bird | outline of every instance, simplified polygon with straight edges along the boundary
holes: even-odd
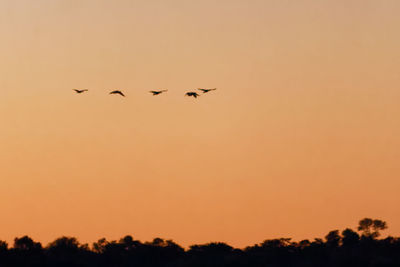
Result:
[[[126,96],[121,92],[122,91],[116,90],[109,93],[110,94],[118,94],[124,97]]]
[[[188,92],[184,95],[186,96],[190,96],[188,97],[193,96],[194,98],[198,98],[196,97],[201,96],[196,92]]]
[[[158,95],[164,92],[167,92],[169,90],[161,90],[157,91],[148,91],[154,95],[152,96]]]
[[[77,89],[73,89],[76,93],[80,94],[86,91],[88,91],[88,89],[83,89],[81,90]]]
[[[209,93],[207,92],[215,90],[218,88],[212,88],[208,89],[204,88],[198,88],[198,90],[202,91],[204,93]]]

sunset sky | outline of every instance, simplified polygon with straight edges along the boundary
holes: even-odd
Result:
[[[325,236],[330,230],[356,227],[359,219],[370,217],[387,221],[389,228],[385,233],[400,236],[400,33],[400,0],[194,0],[1,0],[0,5],[0,182],[0,239],[12,243],[13,237],[26,235],[45,244],[63,235],[75,236],[82,242],[93,242],[100,238],[117,239],[127,234],[143,241],[159,237],[171,239],[183,245],[219,241],[241,248],[270,238],[291,237],[297,240]],[[219,89],[196,99],[184,96],[185,92],[200,87]],[[154,97],[147,92],[156,89],[170,89],[167,93]],[[127,98],[107,94],[114,89],[123,90]],[[77,95],[72,88],[90,88],[88,93]]]

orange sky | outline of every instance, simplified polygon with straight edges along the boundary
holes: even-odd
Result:
[[[149,240],[157,236],[173,239],[183,245],[213,241],[223,241],[239,247],[278,237],[292,237],[297,240],[324,236],[330,230],[356,226],[359,219],[367,216],[387,220],[390,234],[400,236],[400,179],[400,104],[400,35],[400,2],[396,0],[305,0],[299,1],[273,0],[207,0],[197,1],[175,0],[80,0],[2,0],[0,4],[0,119],[1,123],[0,144],[0,239],[11,241],[14,237],[26,234],[39,241],[46,243],[62,235],[77,236],[81,242],[92,242],[102,237],[115,240],[128,233],[141,240]],[[220,89],[196,99],[182,97],[186,91],[198,87],[216,87]],[[146,91],[166,87],[167,93],[154,98]],[[128,97],[109,96],[108,91],[121,88]],[[82,95],[73,94],[72,88],[90,88],[89,92]]]

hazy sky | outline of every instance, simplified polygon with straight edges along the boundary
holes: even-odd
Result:
[[[292,237],[297,240],[325,236],[329,230],[355,227],[359,219],[369,217],[387,220],[390,234],[400,236],[400,149],[400,34],[400,1],[396,0],[250,0],[195,0],[107,0],[1,0],[0,5],[0,119],[1,123],[0,142],[0,239],[11,242],[13,237],[27,234],[39,241],[46,243],[62,235],[77,236],[81,242],[92,242],[102,237],[115,240],[128,233],[144,241],[158,236],[172,239],[184,245],[214,241],[223,241],[239,247],[260,242],[267,238]],[[216,91],[196,99],[184,97],[184,93],[198,87],[218,87]],[[167,93],[153,98],[147,91],[160,88],[170,89]],[[108,91],[122,89],[128,97],[110,96]],[[71,88],[90,88],[89,92],[77,96]]]

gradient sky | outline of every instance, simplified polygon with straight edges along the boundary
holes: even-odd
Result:
[[[0,126],[0,239],[11,242],[14,237],[27,234],[36,240],[46,243],[62,235],[76,236],[82,242],[92,242],[102,237],[117,239],[128,233],[143,241],[159,236],[172,239],[183,245],[213,241],[222,241],[240,247],[260,242],[267,238],[292,237],[296,240],[325,236],[330,230],[356,226],[359,219],[366,217],[379,218],[388,222],[388,234],[400,236],[400,151],[400,49],[400,1],[396,0],[274,0],[204,0],[200,1],[166,0],[1,0],[0,5]],[[197,99],[183,97],[184,93],[198,87],[216,87],[220,89]],[[153,98],[147,91],[160,88],[170,89],[167,93]],[[111,89],[122,89],[127,98],[107,95]],[[76,95],[71,88],[90,88],[86,94]]]

